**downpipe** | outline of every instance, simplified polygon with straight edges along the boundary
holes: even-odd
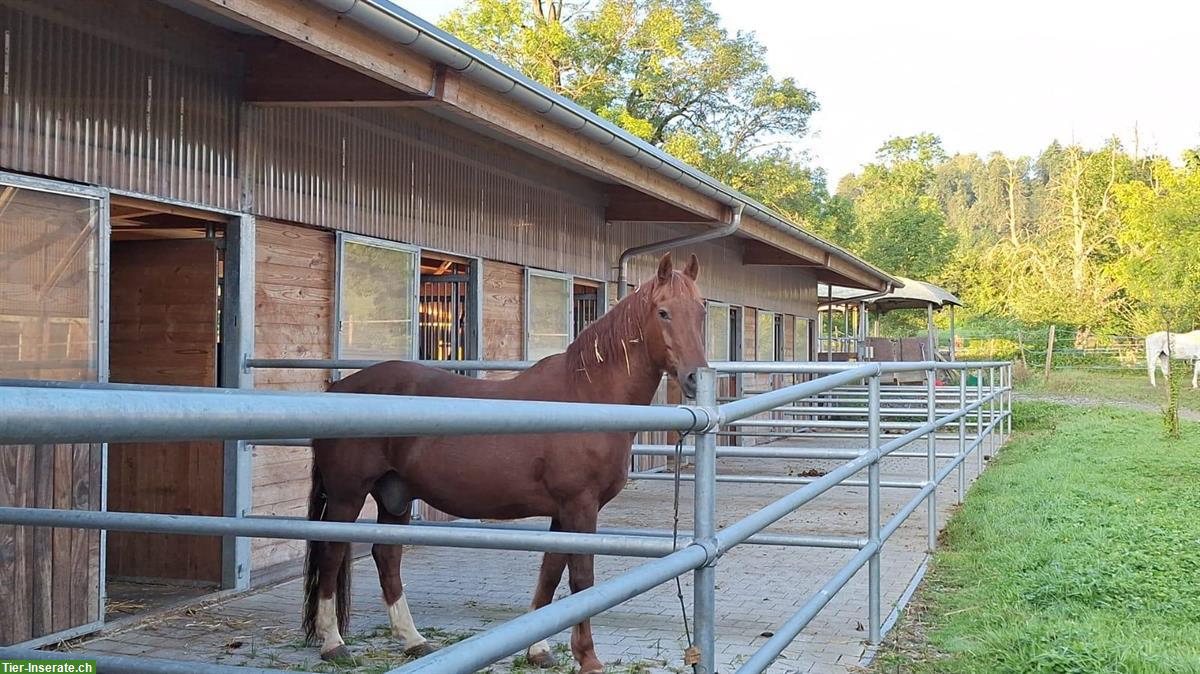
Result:
[[[676,247],[730,236],[740,229],[744,204],[738,202],[734,207],[730,222],[721,227],[697,233],[628,248],[620,254],[617,265],[618,269],[618,298],[624,298],[628,293],[628,265],[631,258],[638,255],[662,251]]]

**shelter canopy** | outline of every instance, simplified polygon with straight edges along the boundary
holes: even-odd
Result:
[[[953,294],[941,287],[930,283],[896,276],[895,278],[903,284],[886,293],[871,293],[859,289],[819,284],[818,289],[819,301],[823,306],[864,302],[872,309],[881,314],[898,309],[919,309],[930,308],[937,310],[949,305],[954,306],[962,306],[962,302]]]

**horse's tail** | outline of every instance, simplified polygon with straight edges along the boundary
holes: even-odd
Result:
[[[315,644],[319,641],[317,633],[316,618],[320,596],[319,585],[319,571],[321,559],[327,542],[309,540],[307,546],[304,575],[304,601],[302,621],[303,631],[308,644]],[[336,609],[339,633],[348,633],[350,609],[350,555],[346,553],[343,557],[337,574],[336,591]],[[311,488],[308,505],[307,519],[311,521],[323,521],[327,499],[319,469],[314,460],[311,477]]]

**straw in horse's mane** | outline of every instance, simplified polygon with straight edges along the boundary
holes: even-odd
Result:
[[[634,291],[591,324],[569,345],[565,353],[568,364],[590,381],[589,369],[617,364],[629,374],[632,367],[631,354],[644,345],[643,324],[655,293],[664,283],[655,278],[638,286]],[[673,292],[693,294],[698,300],[700,296],[694,286],[689,286],[682,272],[674,271],[665,283]],[[678,284],[684,284],[682,289],[678,288]]]
[[[641,327],[657,284],[657,280],[642,285],[603,314],[583,331],[568,347],[565,353],[568,363],[590,380],[589,368],[601,367],[618,362],[628,371],[630,367],[630,351],[640,347],[644,338]]]

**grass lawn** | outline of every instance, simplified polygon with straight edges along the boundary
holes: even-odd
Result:
[[[1157,388],[1151,386],[1145,370],[1133,371],[1104,371],[1081,369],[1062,369],[1052,371],[1049,381],[1044,379],[1040,370],[1031,372],[1017,384],[1017,392],[1035,395],[1069,398],[1077,397],[1103,401],[1128,402],[1164,407],[1166,403],[1166,391],[1165,378],[1159,372]],[[1200,389],[1190,389],[1190,369],[1188,379],[1182,386],[1180,405],[1181,409],[1200,411]]]
[[[875,663],[874,672],[957,673],[1051,672],[1056,673],[1146,672],[1200,672],[1200,424],[1185,422],[1183,440],[1165,441],[1158,415],[1108,407],[1086,408],[1043,403],[1018,403],[1013,417],[1020,431],[972,488],[962,509],[952,518],[922,588]]]

